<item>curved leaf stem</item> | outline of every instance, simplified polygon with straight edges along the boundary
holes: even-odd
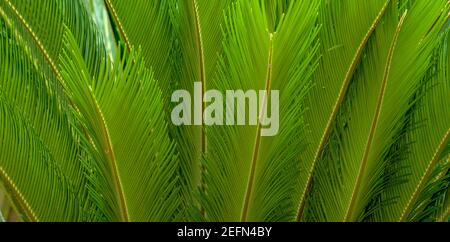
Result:
[[[241,217],[241,222],[247,221],[248,217],[248,210],[250,206],[251,200],[255,179],[256,170],[257,166],[261,139],[262,126],[261,121],[265,114],[264,115],[265,106],[267,105],[271,86],[273,67],[273,33],[270,33],[269,38],[269,52],[267,72],[266,83],[266,92],[263,108],[262,106],[261,115],[258,124],[255,142],[252,160],[249,178],[248,181]]]
[[[0,180],[3,181],[4,187],[5,185],[6,190],[8,190],[10,195],[13,200],[15,205],[17,205],[22,213],[23,214],[27,217],[28,221],[33,222],[39,222],[39,220],[31,207],[10,177],[8,175],[5,170],[1,167],[0,168]]]
[[[206,89],[206,81],[204,53],[203,39],[200,21],[199,17],[198,6],[197,0],[192,0],[192,2],[194,10],[195,40],[196,47],[199,53],[198,52],[199,62],[199,70],[200,81],[202,85],[202,92],[205,93]],[[207,148],[205,128],[203,124],[203,114],[202,116],[202,151],[203,155],[205,153]],[[201,106],[202,114],[205,108],[203,101],[202,104],[202,108]]]
[[[116,10],[111,2],[111,0],[104,0],[105,4],[105,5],[111,14],[112,17],[117,26],[118,30],[123,38],[124,42],[129,53],[130,52],[132,48],[132,46],[128,36],[124,29],[123,25],[118,15]]]
[[[15,6],[8,0],[4,0],[8,5],[12,11],[16,16],[21,24],[30,35],[37,46],[42,53],[45,59],[48,63],[58,79],[62,81],[62,78],[58,68],[56,64],[53,59],[49,55],[47,50],[38,37],[31,27],[25,19],[19,12]],[[6,18],[7,16],[6,14],[0,6],[0,15],[1,15]]]
[[[450,128],[445,135],[437,148],[435,153],[429,163],[424,174],[421,179],[403,211],[399,221],[402,222],[406,221],[416,202],[420,194],[424,188],[428,180],[431,175],[434,168],[439,160],[440,157],[446,146],[450,140]]]

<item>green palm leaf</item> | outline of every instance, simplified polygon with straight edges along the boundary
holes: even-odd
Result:
[[[316,26],[318,2],[300,1],[293,3],[287,11],[284,19],[275,32],[268,32],[269,24],[265,6],[256,1],[239,1],[228,11],[226,23],[224,27],[227,40],[224,46],[224,56],[220,63],[218,79],[210,85],[221,92],[228,90],[264,90],[268,93],[272,90],[279,90],[281,94],[280,105],[282,115],[278,137],[262,137],[262,122],[255,126],[246,125],[240,126],[212,126],[207,128],[208,146],[204,162],[205,170],[204,180],[206,185],[202,202],[206,212],[205,219],[209,221],[288,221],[294,219],[296,209],[294,192],[299,172],[298,165],[300,155],[305,145],[305,125],[301,118],[304,111],[303,101],[316,65],[316,38],[318,30]]]
[[[450,4],[447,0],[319,0],[163,0],[97,0],[94,6],[94,0],[1,0],[0,6],[0,174],[0,220],[49,221],[448,221],[450,210],[450,114],[448,106],[450,56],[448,27]],[[190,99],[194,125],[178,126],[170,120],[177,106],[173,94],[180,89],[199,95]],[[240,105],[235,93],[247,94],[245,106]],[[260,107],[248,106],[252,98]]]
[[[158,1],[148,5],[146,1],[137,1],[133,2],[117,0],[105,1],[122,38],[129,48],[136,46],[141,46],[145,58],[149,67],[155,70],[155,77],[165,95],[168,119],[174,104],[169,103],[172,91],[179,89],[193,90],[194,82],[201,82],[205,91],[214,76],[217,65],[217,60],[221,51],[222,34],[220,28],[222,11],[234,0],[218,1],[193,0],[185,1],[172,0],[168,1]],[[207,140],[202,126],[179,127],[173,126],[170,129],[172,138],[176,141],[180,157],[183,183],[185,200],[184,207],[191,207],[196,186],[200,184],[200,158],[206,149]],[[142,25],[142,21],[155,24]]]
[[[164,121],[163,104],[162,95],[150,72],[144,67],[144,63],[137,54],[133,52],[123,58],[117,57],[112,67],[108,61],[103,63],[99,76],[91,77],[73,36],[68,31],[64,39],[65,47],[61,57],[61,66],[65,90],[79,112],[78,114],[89,134],[92,144],[90,151],[94,155],[99,175],[92,181],[105,203],[103,212],[108,220],[137,221],[168,221],[172,219],[178,206],[179,196],[177,192],[177,160],[174,154],[174,146],[167,133],[167,125]],[[123,105],[127,106],[126,110],[119,108]]]
[[[416,201],[414,207],[411,211],[410,215],[408,215],[408,221],[427,221],[431,222],[442,221],[448,221],[449,217],[449,206],[448,202],[449,182],[449,166],[448,159],[442,159],[436,166],[430,176],[429,180],[422,190]]]
[[[449,187],[448,180],[448,164],[445,162],[448,160],[450,140],[450,126],[447,121],[450,117],[450,110],[441,108],[447,97],[450,90],[449,79],[450,56],[448,48],[449,41],[448,30],[443,38],[442,43],[437,50],[437,56],[433,61],[433,68],[431,74],[433,78],[427,86],[430,90],[424,94],[422,107],[417,111],[416,117],[416,122],[420,123],[424,123],[422,128],[416,130],[412,135],[416,138],[416,142],[411,148],[411,156],[406,160],[407,164],[416,164],[409,167],[414,178],[407,183],[397,188],[403,190],[405,195],[400,197],[400,202],[392,209],[402,210],[400,220],[407,220],[417,218],[413,211],[419,207],[419,211],[424,202],[430,199],[436,199],[433,195],[443,189],[444,198]],[[437,209],[445,209],[447,205],[441,204]],[[392,210],[390,214],[396,214]]]
[[[416,1],[408,15],[399,21],[396,4],[391,6],[383,20],[383,26],[378,27],[369,44],[365,58],[358,67],[330,132],[330,136],[321,155],[314,179],[314,187],[310,199],[309,220],[332,221],[391,220],[384,214],[379,214],[380,207],[387,208],[394,200],[394,194],[382,195],[383,191],[404,181],[405,170],[401,161],[409,158],[398,155],[408,156],[409,142],[417,137],[409,137],[412,133],[411,128],[416,124],[409,115],[415,107],[417,100],[417,93],[423,84],[421,79],[427,71],[429,59],[438,42],[437,37],[445,20],[442,14],[446,5],[446,1],[430,3],[423,1]],[[413,175],[407,179],[416,179]],[[416,27],[420,21],[420,28]],[[426,23],[423,19],[430,20]],[[394,213],[388,213],[390,217]]]
[[[315,87],[310,91],[308,103],[312,108],[306,112],[305,117],[311,131],[309,138],[310,145],[302,156],[301,170],[306,171],[302,173],[302,177],[299,184],[301,192],[297,217],[298,222],[304,216],[306,199],[312,185],[315,169],[322,154],[331,133],[332,128],[347,91],[349,84],[357,66],[360,62],[364,50],[370,38],[380,22],[391,2],[392,1],[367,1],[363,3],[352,1],[324,1],[321,10],[320,20],[324,28],[321,32],[321,52],[323,56],[318,70],[315,76]]]
[[[2,20],[1,25],[1,37],[0,41],[2,73],[0,77],[1,121],[0,141],[1,145],[0,166],[1,180],[11,199],[23,216],[23,220],[38,221],[84,221],[94,219],[96,209],[94,204],[90,200],[87,188],[88,181],[84,176],[89,169],[85,163],[88,158],[84,153],[79,143],[80,139],[72,129],[77,127],[74,119],[70,117],[70,113],[62,111],[60,103],[49,81],[33,60],[33,56],[25,41],[17,36],[17,31],[7,27]]]

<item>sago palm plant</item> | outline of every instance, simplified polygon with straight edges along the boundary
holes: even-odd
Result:
[[[448,221],[450,213],[450,54],[449,21],[450,3],[446,0],[184,0],[108,0],[91,2],[86,0],[0,0],[0,203],[6,220],[51,221]],[[172,122],[171,113],[175,106],[172,95],[176,90],[186,90],[193,95],[196,84],[203,91],[252,90],[279,91],[279,129],[275,136],[262,136],[264,124],[260,118],[256,125],[206,125],[203,114],[196,122],[203,125],[179,126]],[[209,107],[196,95],[191,101],[203,103],[198,111],[202,113]]]

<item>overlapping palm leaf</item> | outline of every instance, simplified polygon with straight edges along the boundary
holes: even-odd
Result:
[[[450,150],[450,110],[448,106],[450,57],[448,24],[450,7],[447,0],[380,0],[366,1],[344,0],[226,0],[222,1],[198,0],[103,0],[108,18],[99,26],[85,0],[0,0],[0,184],[22,220],[31,221],[376,221],[448,221],[450,208],[449,154]],[[171,123],[172,93],[181,88],[193,93],[195,83],[200,83],[202,91],[217,90],[223,94],[229,90],[279,91],[279,132],[273,137],[263,136],[261,118],[256,125],[176,126]],[[104,27],[112,26],[115,38],[104,34]],[[229,100],[222,100],[225,114]],[[208,111],[207,102],[199,111]]]

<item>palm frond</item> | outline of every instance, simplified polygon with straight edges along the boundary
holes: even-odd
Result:
[[[341,0],[337,1],[325,0],[135,0],[0,0],[0,175],[0,220],[25,221],[448,221],[450,216],[450,113],[448,106],[450,58],[449,44],[450,2],[446,0]],[[179,106],[173,94],[180,89],[196,96],[188,98],[193,125],[179,125],[171,121]]]
[[[366,44],[360,55],[365,57],[355,66],[347,87],[338,110],[321,155],[316,166],[317,171],[313,180],[313,194],[310,198],[308,209],[312,213],[308,219],[323,221],[337,221],[347,219],[348,213],[352,213],[355,205],[355,198],[359,195],[362,176],[366,171],[368,161],[367,157],[380,117],[382,99],[387,87],[387,80],[392,62],[392,56],[397,46],[398,35],[402,27],[397,20],[396,5],[387,5],[383,18],[378,21],[384,23],[378,27]],[[314,191],[320,186],[320,191]],[[351,148],[354,152],[348,153]]]
[[[348,0],[344,1],[324,1],[320,13],[320,23],[324,26],[320,33],[322,58],[321,63],[314,78],[315,84],[309,94],[308,103],[309,108],[305,115],[306,121],[310,127],[309,144],[301,159],[302,176],[298,187],[302,191],[299,197],[299,205],[297,216],[298,221],[303,219],[305,212],[306,199],[311,189],[316,168],[328,140],[337,115],[343,102],[351,80],[359,63],[367,44],[391,3],[391,0],[358,2]]]
[[[217,65],[217,60],[221,52],[222,34],[220,27],[223,11],[235,0],[217,1],[194,0],[184,1],[175,0],[167,1],[157,1],[152,4],[146,4],[142,1],[133,2],[117,0],[105,1],[122,38],[129,47],[141,46],[148,66],[155,70],[155,76],[158,81],[165,96],[166,106],[170,118],[170,111],[173,105],[170,101],[170,95],[174,90],[181,89],[193,91],[194,82],[201,82],[205,91],[216,73]],[[196,126],[170,126],[171,136],[176,142],[180,156],[182,174],[181,178],[185,188],[183,188],[186,199],[184,207],[192,205],[193,192],[200,183],[200,157],[205,151],[207,142],[204,130],[200,124]],[[142,22],[152,22],[156,24],[142,26]]]
[[[436,49],[437,57],[433,60],[433,67],[430,80],[427,84],[427,89],[422,101],[422,104],[415,117],[417,123],[423,124],[421,128],[416,129],[412,136],[415,141],[411,148],[411,155],[406,163],[415,165],[410,165],[410,169],[413,177],[408,183],[400,187],[405,195],[401,197],[396,211],[403,210],[399,220],[407,220],[415,218],[413,211],[425,201],[430,198],[430,195],[436,193],[436,189],[447,189],[446,178],[446,166],[445,162],[449,153],[448,146],[450,142],[450,126],[447,121],[450,117],[450,113],[448,109],[442,108],[450,90],[449,79],[449,71],[450,63],[448,30],[442,38],[442,44]]]
[[[404,181],[404,170],[400,161],[405,158],[397,154],[407,155],[409,144],[402,139],[411,132],[409,114],[417,101],[416,94],[422,83],[421,79],[427,71],[427,64],[437,42],[437,36],[445,20],[442,14],[446,5],[445,1],[430,3],[423,1],[416,1],[405,20],[399,21],[397,5],[393,3],[387,10],[381,23],[366,46],[366,54],[351,76],[349,84],[333,122],[322,151],[315,154],[319,158],[316,172],[312,182],[314,191],[311,192],[308,220],[323,221],[352,221],[371,220],[375,216],[384,216],[378,214],[380,207],[387,208],[395,197],[380,195],[388,188]],[[422,28],[416,28],[419,21]],[[426,18],[428,22],[421,21]]]
[[[175,1],[173,22],[176,32],[176,44],[175,46],[177,55],[172,56],[173,64],[173,68],[174,90],[181,89],[187,90],[192,94],[194,90],[194,82],[201,83],[201,88],[204,93],[209,88],[217,73],[218,61],[219,57],[223,51],[222,46],[223,35],[221,29],[221,25],[224,21],[224,12],[234,0],[215,1],[201,0],[194,0],[184,1]],[[186,197],[191,200],[190,210],[195,214],[197,205],[195,197],[198,185],[203,189],[205,184],[201,179],[201,175],[204,170],[201,166],[200,161],[207,149],[208,142],[203,118],[200,120],[194,120],[197,126],[188,126],[172,127],[174,136],[177,141],[179,149],[181,162],[185,165],[183,178],[187,184]],[[203,112],[206,109],[204,105],[197,111]]]
[[[78,111],[78,116],[83,122],[91,140],[92,146],[90,150],[94,155],[99,173],[93,182],[103,199],[105,203],[104,210],[105,214],[109,220],[137,221],[170,221],[179,205],[179,195],[177,191],[177,171],[178,165],[177,158],[174,154],[174,146],[168,135],[167,124],[164,120],[164,105],[162,95],[151,73],[145,68],[145,64],[137,53],[133,52],[123,57],[117,56],[112,67],[109,61],[103,62],[99,76],[90,77],[88,67],[82,58],[82,54],[69,30],[67,30],[64,40],[65,47],[61,56],[61,66],[65,90]],[[126,106],[127,110],[121,109],[122,105]]]
[[[24,220],[37,221],[81,221],[94,220],[95,206],[90,200],[86,187],[89,182],[83,177],[89,168],[82,163],[86,158],[79,144],[79,138],[72,130],[76,125],[71,126],[75,121],[70,114],[62,109],[58,97],[49,84],[49,80],[36,63],[27,42],[20,38],[14,28],[9,28],[5,22],[1,20],[0,41],[1,65],[0,86],[1,119],[0,144],[0,180],[8,193],[8,197],[15,202],[16,208],[21,212]],[[55,208],[49,210],[49,206]]]
[[[207,187],[203,193],[202,205],[205,209],[205,220],[211,221],[294,221],[296,209],[295,195],[298,173],[299,157],[305,145],[305,123],[301,120],[304,111],[303,100],[311,83],[310,79],[315,69],[317,61],[317,44],[316,39],[318,31],[316,24],[319,3],[315,1],[295,1],[285,13],[285,19],[274,32],[270,32],[266,7],[256,1],[237,1],[226,14],[224,56],[220,61],[219,76],[209,87],[224,93],[228,90],[263,90],[269,99],[271,90],[279,90],[281,95],[280,109],[280,130],[276,137],[262,137],[262,122],[255,126],[250,125],[226,126],[212,126],[207,128],[208,145],[204,163],[205,168],[204,181]],[[225,111],[231,108],[233,100],[226,100]],[[236,115],[223,114],[228,120]],[[251,107],[243,109],[249,111],[251,116]],[[275,101],[271,98],[269,103]]]

